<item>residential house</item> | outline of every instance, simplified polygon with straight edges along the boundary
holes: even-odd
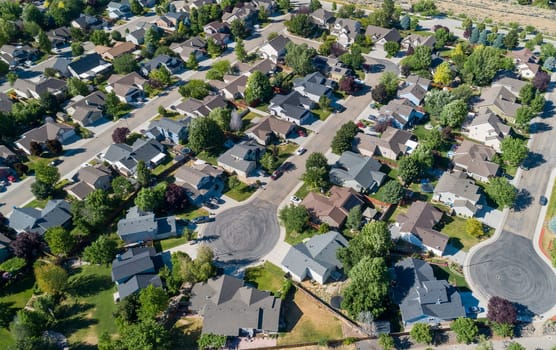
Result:
[[[506,87],[498,85],[498,86],[487,87],[482,89],[480,97],[474,101],[474,109],[478,111],[482,108],[488,108],[501,117],[514,119],[518,108],[522,106],[517,101],[517,97],[509,90]]]
[[[106,60],[111,61],[125,54],[133,53],[136,49],[136,45],[132,42],[124,41],[126,42],[118,42],[112,47],[107,50],[102,50],[101,57]]]
[[[143,45],[146,32],[147,31],[143,28],[138,28],[126,34],[125,37],[126,41],[131,42],[136,45]]]
[[[126,244],[138,242],[152,241],[164,239],[177,236],[176,227],[176,220],[174,216],[155,218],[155,214],[151,212],[144,212],[136,206],[130,208],[125,218],[118,221],[117,228],[117,232],[119,236]]]
[[[73,60],[69,57],[53,57],[52,60],[53,62],[52,69],[56,71],[56,75],[62,78],[68,78],[72,76],[72,74],[69,70],[69,65],[72,61]]]
[[[368,25],[365,31],[365,35],[371,38],[374,45],[378,47],[383,48],[387,42],[394,42],[399,43],[402,39],[400,34],[397,29],[393,28],[389,29],[371,25]]]
[[[228,102],[222,96],[218,95],[210,95],[205,97],[202,101],[192,98],[186,100],[180,104],[175,107],[175,110],[181,114],[183,114],[193,118],[200,117],[205,117],[209,115],[211,111],[217,108],[228,108]]]
[[[449,238],[448,236],[438,231],[434,227],[442,220],[443,213],[438,209],[426,202],[417,201],[412,203],[407,213],[400,213],[396,218],[396,222],[391,228],[392,235],[396,238],[396,235],[414,245],[424,250],[431,251],[438,256],[442,256],[447,246]]]
[[[322,8],[319,8],[312,12],[310,15],[312,22],[318,26],[319,28],[326,29],[330,30],[332,26],[335,21],[335,17],[333,12],[328,11]]]
[[[527,62],[523,63],[519,63],[517,66],[518,73],[520,77],[530,80],[534,78],[540,69],[540,65],[535,63]]]
[[[167,13],[159,17],[155,23],[158,27],[163,29],[163,30],[172,32],[178,29],[180,23],[184,24],[184,25],[189,23],[189,14],[186,12],[167,12]]]
[[[218,165],[230,173],[234,173],[244,178],[249,178],[257,168],[258,162],[265,152],[265,148],[253,142],[241,142],[243,143],[236,144],[224,153],[217,159]]]
[[[402,320],[404,327],[409,327],[419,323],[424,323],[432,326],[436,326],[443,322],[451,321],[460,317],[466,317],[466,312],[460,295],[455,287],[451,285],[445,280],[436,280],[432,267],[426,262],[422,260],[410,258],[405,258],[395,264],[393,271],[393,286],[391,292],[393,302],[399,305],[401,313]]]
[[[419,106],[424,99],[427,92],[421,85],[417,84],[408,84],[402,89],[398,92],[398,98],[404,98],[408,100],[414,104],[414,105]]]
[[[22,207],[14,207],[9,219],[9,227],[10,227],[19,233],[22,232],[30,232],[42,235],[50,228],[60,226],[68,228],[71,223],[71,208],[70,203],[64,200],[49,200],[45,205],[44,209],[40,210],[36,208]]]
[[[315,108],[316,104],[310,99],[302,95],[298,91],[294,91],[286,95],[278,94],[271,99],[268,109],[270,113],[287,121],[292,122],[298,125],[307,124],[313,116],[310,110]]]
[[[90,16],[82,13],[80,16],[71,22],[72,27],[86,31],[98,30],[102,29],[107,25],[104,21],[94,16]]]
[[[454,151],[453,161],[456,168],[466,171],[469,176],[481,182],[488,182],[490,178],[498,175],[500,171],[500,166],[492,161],[496,151],[490,147],[478,144],[471,141],[466,140]]]
[[[316,235],[311,238],[306,242],[298,244],[294,246],[290,246],[280,265],[283,270],[290,275],[293,280],[300,282],[307,279],[311,279],[320,284],[324,284],[330,279],[337,280],[341,277],[342,263],[338,260],[337,255],[338,249],[347,247],[349,242],[339,233],[335,231],[329,231],[328,233]]]
[[[221,21],[214,21],[207,24],[203,27],[203,31],[208,35],[210,35],[218,33],[224,33],[228,34],[230,32],[230,28],[227,23],[219,22]]]
[[[63,26],[64,27],[55,28],[45,33],[50,41],[53,48],[60,48],[65,46],[72,40],[70,28]]]
[[[231,26],[231,25],[235,20],[239,20],[243,22],[247,30],[252,30],[254,25],[257,21],[259,11],[254,4],[247,2],[241,7],[234,7],[231,13],[225,11],[222,16],[222,21],[226,23]]]
[[[345,18],[337,18],[334,23],[333,27],[331,29],[330,34],[337,37],[337,42],[344,47],[348,47],[354,43],[356,38],[361,32],[361,24],[359,21]]]
[[[141,74],[146,77],[149,75],[152,70],[158,69],[161,67],[165,67],[170,73],[175,74],[179,73],[183,68],[183,63],[180,59],[166,55],[159,55],[146,62],[141,64]]]
[[[203,317],[203,324],[202,333],[236,337],[243,331],[250,334],[261,333],[270,333],[275,334],[279,331],[280,320],[281,300],[269,292],[259,290],[249,286],[245,286],[243,280],[227,275],[222,275],[194,285],[191,292],[189,309]]]
[[[153,8],[156,4],[156,0],[139,0],[139,3],[145,8]]]
[[[426,46],[434,50],[436,42],[436,38],[432,35],[426,36],[415,34],[411,34],[401,40],[401,45],[402,49],[407,50],[411,47],[415,48],[419,46]]]
[[[105,96],[103,92],[99,91],[94,91],[94,92],[85,97],[81,96],[75,96],[65,108],[67,114],[71,116],[74,121],[85,127],[93,125],[104,117],[105,103]]]
[[[216,45],[218,45],[225,51],[226,48],[229,43],[234,42],[232,41],[232,37],[230,34],[224,33],[216,33],[214,34],[208,34],[206,35],[207,39],[212,39]]]
[[[72,76],[77,78],[84,79],[92,79],[98,75],[103,74],[112,68],[112,64],[103,60],[101,56],[97,53],[92,53],[80,57],[74,61],[68,64],[68,69]]]
[[[431,80],[422,77],[414,74],[410,74],[405,80],[406,87],[408,85],[419,85],[423,90],[428,91],[431,85]]]
[[[133,72],[126,75],[113,74],[108,80],[108,83],[106,87],[106,91],[110,92],[114,92],[121,102],[126,103],[136,102],[142,100],[144,95],[143,87],[146,82],[146,80],[137,73]]]
[[[260,61],[259,61],[255,64],[249,68],[243,74],[247,76],[250,76],[253,72],[258,71],[268,76],[274,74],[276,71],[276,63],[275,63],[268,59],[264,59]]]
[[[322,96],[331,97],[333,90],[333,86],[336,85],[334,81],[328,79],[323,75],[319,72],[314,72],[306,75],[305,77],[301,78],[294,79],[293,84],[293,89],[298,92],[302,95],[310,99],[315,103],[319,103],[319,101]]]
[[[18,161],[17,155],[6,146],[4,145],[0,145],[0,165],[10,165]]]
[[[4,93],[0,93],[0,112],[6,113],[10,113],[12,110],[13,102],[11,98],[6,94]]]
[[[153,121],[149,125],[148,129],[144,134],[149,138],[154,139],[158,141],[162,141],[166,140],[175,144],[179,144],[183,143],[187,140],[188,132],[188,128],[191,121],[191,117],[187,117],[180,120],[176,120],[164,117]]]
[[[97,166],[89,166],[79,169],[73,178],[76,183],[66,188],[66,191],[71,195],[72,195],[79,200],[84,200],[87,196],[87,195],[96,190],[101,190],[105,191],[109,189],[111,185],[112,176],[112,172],[109,168],[102,165]]]
[[[187,195],[189,202],[200,207],[205,202],[210,200],[211,198],[220,196],[224,188],[223,177],[224,172],[220,169],[206,163],[200,164],[196,163],[191,166],[184,165],[177,169],[174,175],[175,179],[175,183],[183,187]]]
[[[281,139],[282,140],[286,140],[296,128],[295,124],[290,122],[269,116],[261,118],[261,120],[245,132],[247,136],[253,139],[263,146],[270,144],[274,141]]]
[[[0,263],[6,260],[11,254],[10,249],[9,247],[12,240],[4,234],[0,233]]]
[[[522,88],[526,85],[527,85],[527,82],[522,80],[507,76],[503,76],[496,79],[492,82],[491,86],[502,86],[504,87],[511,92],[514,96],[519,97],[520,92]]]
[[[220,93],[224,95],[224,97],[230,100],[234,100],[243,98],[245,90],[247,86],[248,76],[246,75],[241,75],[228,83],[228,84],[224,85],[220,91]]]
[[[512,57],[517,67],[518,73],[521,77],[528,79],[532,79],[540,69],[539,62],[539,58],[535,56],[533,52],[526,48],[518,50],[512,50],[508,51],[508,56]]]
[[[129,18],[132,15],[129,3],[127,1],[123,1],[119,2],[111,1],[107,6],[106,10],[108,11],[108,17],[111,19]]]
[[[481,197],[478,186],[474,182],[473,180],[469,179],[465,173],[460,171],[453,172],[447,172],[443,173],[434,189],[433,196],[433,200],[439,201],[451,207],[455,214],[466,217],[473,217],[478,209],[478,203]]]
[[[312,220],[318,223],[326,223],[332,228],[341,228],[346,220],[350,210],[354,207],[359,206],[363,209],[365,203],[358,193],[354,189],[335,186],[332,186],[330,190],[330,196],[328,197],[311,191],[303,200],[301,204],[308,210],[312,218]]]
[[[386,178],[386,174],[380,171],[381,165],[377,160],[349,151],[345,151],[330,171],[330,180],[332,183],[340,186],[349,187],[359,192],[363,192],[367,193],[376,191],[382,184]]]
[[[400,129],[405,129],[410,127],[414,124],[416,120],[421,118],[424,114],[416,108],[416,107],[412,102],[405,98],[400,99],[395,99],[391,100],[388,104],[381,107],[379,111],[379,119],[391,121],[393,126]]]
[[[358,152],[367,157],[378,156],[394,160],[396,160],[401,156],[412,153],[417,146],[417,142],[413,140],[413,136],[410,132],[390,127],[388,127],[379,137],[362,133],[359,133],[355,136],[354,141],[353,149]]]
[[[313,58],[312,63],[315,68],[324,75],[328,77],[335,82],[339,82],[344,76],[350,76],[354,73],[350,69],[344,66],[343,63],[336,58],[321,56],[322,55],[317,55]]]
[[[170,45],[170,49],[179,54],[182,59],[187,62],[191,54],[195,56],[197,60],[201,60],[206,53],[207,46],[207,42],[199,37],[197,36],[192,38],[191,38],[182,43],[173,43]]]
[[[147,167],[152,169],[159,165],[166,157],[165,149],[158,141],[154,140],[137,139],[131,147],[125,144],[113,144],[109,146],[106,152],[103,156],[103,159],[111,165],[118,171],[126,176],[130,176],[135,174],[138,161],[144,161]]]
[[[190,1],[189,7],[190,11],[192,9],[198,9],[204,6],[205,5],[210,5],[218,3],[215,1],[217,0],[192,0],[194,1]]]
[[[9,65],[10,69],[14,69],[14,68],[27,62],[36,60],[39,56],[39,52],[35,49],[27,45],[20,45],[16,46],[7,44],[0,47],[0,59]]]
[[[25,132],[17,142],[16,140],[16,146],[29,155],[31,155],[31,143],[35,142],[44,147],[47,141],[56,139],[63,144],[68,142],[76,136],[74,127],[73,127],[55,122],[50,118],[46,118],[46,122],[41,126]]]
[[[42,95],[47,93],[51,94],[60,99],[62,99],[65,95],[67,88],[66,82],[60,79],[52,78],[40,77],[42,78],[32,80],[22,79],[17,79],[14,84],[13,88],[17,95],[24,98],[31,98],[40,99]]]
[[[259,11],[263,10],[267,12],[268,16],[274,13],[277,9],[277,5],[275,1],[273,0],[253,0],[252,3]]]
[[[475,116],[469,125],[465,128],[468,133],[468,137],[483,143],[487,146],[494,148],[497,152],[501,152],[501,144],[502,140],[510,135],[511,127],[507,125],[488,108],[482,108],[479,112],[477,116]]]
[[[287,44],[292,40],[282,35],[278,35],[273,39],[269,41],[265,44],[259,49],[259,53],[262,57],[271,61],[275,64],[282,60],[286,53],[286,48]]]
[[[154,247],[135,247],[129,249],[122,254],[118,254],[112,263],[112,281],[117,284],[118,290],[115,296],[115,301],[122,300],[128,296],[133,294],[151,285],[158,287],[164,286],[157,272],[164,265],[160,255],[157,255]]]

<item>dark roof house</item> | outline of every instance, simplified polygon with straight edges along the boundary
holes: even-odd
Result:
[[[118,221],[117,228],[117,232],[121,239],[126,243],[133,243],[143,241],[151,241],[164,239],[175,236],[177,235],[176,228],[176,221],[174,216],[159,218],[155,218],[154,213],[141,211],[136,205],[135,207],[130,208],[125,218]]]
[[[387,175],[380,170],[382,166],[377,160],[354,153],[350,151],[345,151],[330,171],[330,181],[334,184],[341,186],[349,187],[359,192],[375,192],[382,184]]]
[[[18,232],[24,232],[24,231],[37,233],[42,235],[50,228],[58,226],[62,226],[65,227],[70,224],[72,218],[70,204],[63,200],[49,200],[43,210],[41,210],[34,208],[20,207],[14,207],[9,219],[9,226]]]

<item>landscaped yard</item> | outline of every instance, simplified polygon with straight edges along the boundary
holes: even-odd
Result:
[[[432,264],[434,272],[436,278],[446,280],[456,286],[460,289],[465,289],[470,290],[464,276],[451,270],[448,266],[445,266]]]
[[[301,187],[296,191],[295,196],[296,196],[301,199],[304,199],[310,191],[309,186],[305,183],[303,183]]]
[[[445,215],[443,219],[446,223],[441,231],[450,237],[450,243],[457,248],[461,248],[463,251],[467,252],[473,246],[479,243],[482,239],[486,239],[490,235],[491,231],[484,236],[480,239],[471,235],[466,232],[466,219],[460,217],[454,216],[449,217]]]
[[[318,233],[317,231],[311,228],[308,228],[308,229],[301,233],[293,232],[286,233],[285,241],[291,245],[295,245],[302,242],[304,240],[312,237]]]
[[[208,163],[212,165],[217,166],[217,157],[207,153],[207,152],[204,151],[196,155],[197,158],[203,160]]]
[[[5,309],[10,309],[10,314],[14,316],[17,311],[25,306],[33,294],[33,287],[35,282],[33,274],[31,273],[22,279],[15,282],[7,287],[3,287],[0,291],[0,308]],[[5,349],[14,343],[14,341],[8,329],[0,329],[0,349]]]
[[[197,340],[201,334],[202,328],[202,318],[195,316],[189,316],[180,319],[177,321],[174,327],[175,330],[179,335],[175,340],[180,349],[197,349]]]
[[[245,270],[245,276],[244,278],[246,282],[251,284],[259,290],[263,290],[270,291],[275,293],[279,291],[282,287],[285,281],[284,275],[285,273],[277,266],[269,262],[266,262],[262,265],[258,266],[249,268]]]
[[[152,174],[156,176],[158,176],[164,172],[166,170],[171,167],[174,163],[172,158],[167,156],[163,163],[159,165],[155,168],[152,170]]]
[[[48,199],[41,200],[35,198],[25,205],[24,207],[31,208],[39,208],[43,209],[48,201]]]
[[[278,345],[283,345],[337,339],[341,339],[343,337],[341,321],[322,306],[315,302],[303,293],[297,290],[284,301],[282,306],[285,310],[286,332],[281,334],[277,341]]]
[[[155,242],[154,245],[157,251],[160,252],[164,251],[177,246],[187,243],[189,240],[184,236],[179,236],[181,237],[170,238],[158,241]]]
[[[292,155],[299,146],[297,144],[293,143],[285,143],[277,146],[278,156],[279,161],[280,165],[282,163],[288,158]]]
[[[239,185],[232,188],[225,192],[223,194],[239,202],[243,201],[249,198],[256,190],[256,188],[248,185],[248,184],[242,182],[241,181]]]
[[[193,206],[191,206],[187,208],[185,212],[178,215],[177,216],[178,218],[190,220],[199,216],[207,216],[210,214],[209,213],[206,209],[202,208],[198,208]]]
[[[326,110],[319,108],[320,109],[315,109],[311,111],[322,121],[324,121],[330,116],[331,112],[330,110]]]

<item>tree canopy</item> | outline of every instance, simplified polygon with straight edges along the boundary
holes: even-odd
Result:
[[[216,121],[211,118],[195,118],[191,123],[189,130],[189,147],[197,153],[204,151],[214,152],[221,148],[225,140],[223,131],[222,130]]]
[[[504,177],[494,177],[487,183],[485,191],[490,198],[496,202],[496,204],[502,208],[507,207],[511,207],[514,205],[517,195],[517,189]]]
[[[255,71],[250,75],[248,79],[246,88],[244,93],[246,102],[250,104],[255,103],[264,103],[268,101],[272,97],[273,93],[268,76],[260,71]]]
[[[342,125],[332,140],[331,147],[333,153],[339,155],[346,151],[350,150],[352,146],[353,139],[358,131],[358,127],[354,123],[350,121]]]
[[[362,228],[359,234],[352,239],[347,247],[339,249],[337,253],[338,259],[342,262],[344,270],[348,272],[360,261],[365,257],[369,257],[374,258],[387,256],[392,245],[391,236],[386,222],[380,221],[371,221]]]
[[[304,229],[308,222],[309,218],[309,214],[305,206],[299,205],[295,205],[291,204],[282,208],[279,213],[279,217],[287,232],[294,232],[301,233]]]
[[[285,60],[287,65],[293,69],[294,73],[301,75],[305,75],[316,70],[312,63],[312,58],[316,55],[316,51],[312,48],[305,44],[298,45],[290,41],[286,46],[286,51]]]

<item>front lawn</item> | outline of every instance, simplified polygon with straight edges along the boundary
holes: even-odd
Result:
[[[450,283],[454,285],[461,290],[469,290],[469,287],[463,275],[456,272],[452,271],[449,266],[447,266],[432,264],[433,269],[435,277],[440,280],[446,280]]]
[[[157,251],[160,252],[173,248],[180,245],[185,244],[190,241],[184,236],[179,236],[181,237],[170,238],[158,241],[155,241],[154,245]]]
[[[324,121],[330,116],[331,112],[332,111],[324,109],[318,108],[320,109],[315,109],[310,112],[314,113],[321,121]]]
[[[284,271],[277,266],[269,262],[265,262],[264,264],[259,266],[248,268],[245,271],[245,281],[260,290],[264,290],[269,291],[275,293],[279,292],[283,285],[285,281],[284,275]]]
[[[291,245],[295,245],[302,242],[306,239],[310,238],[314,236],[319,233],[317,231],[311,228],[308,228],[308,229],[300,233],[296,232],[288,232],[286,233],[285,242],[289,243]]]
[[[288,158],[293,155],[295,151],[298,147],[298,145],[294,143],[284,143],[277,146],[278,158],[278,163],[281,164]]]
[[[295,196],[301,199],[303,199],[307,196],[310,191],[311,193],[309,186],[305,183],[303,183],[301,187],[296,191]]]
[[[466,219],[460,217],[454,216],[446,216],[446,214],[443,218],[444,225],[441,231],[450,237],[450,242],[454,247],[459,248],[466,252],[468,252],[470,248],[479,243],[482,239],[480,239],[471,235],[466,232]],[[483,240],[489,236],[491,231],[484,236]]]
[[[176,343],[175,345],[181,349],[197,349],[197,340],[200,336],[202,331],[202,318],[197,316],[189,316],[187,317],[181,318],[175,323],[174,330],[177,332],[176,337]]]
[[[209,212],[205,209],[192,206],[189,206],[186,210],[186,211],[176,216],[181,219],[191,220],[199,216],[208,216]]]
[[[37,199],[35,198],[25,205],[24,207],[29,208],[38,208],[43,209],[48,201],[48,199]]]
[[[204,151],[202,152],[197,154],[196,157],[199,159],[203,160],[208,163],[214,166],[217,166],[217,157]]]
[[[239,202],[243,201],[249,198],[256,190],[256,188],[245,183],[240,181],[239,185],[227,190],[224,194],[225,195]]]

